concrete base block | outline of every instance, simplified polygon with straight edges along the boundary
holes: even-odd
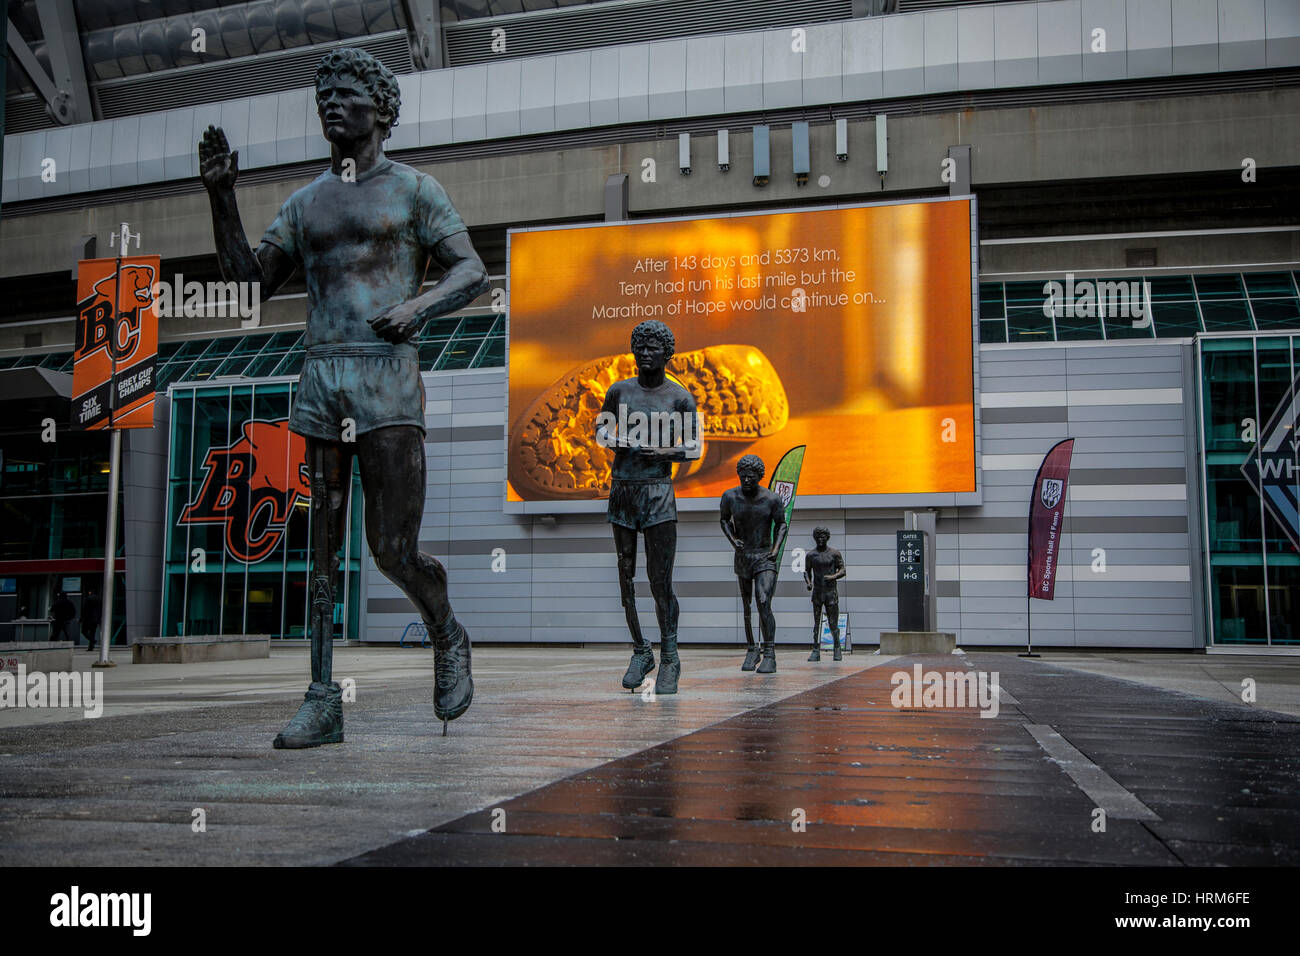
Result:
[[[940,632],[880,632],[880,653],[890,655],[927,654],[950,654],[956,649],[956,638],[954,633]]]
[[[44,672],[57,671],[70,672],[72,668],[74,646],[72,642],[17,642],[0,644],[0,670],[16,673],[19,665],[24,666],[27,672]]]
[[[138,639],[132,646],[133,664],[170,664],[270,658],[270,635],[193,635],[170,637],[150,637]]]

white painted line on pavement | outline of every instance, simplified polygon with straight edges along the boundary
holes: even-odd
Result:
[[[1055,761],[1087,796],[1110,817],[1120,819],[1159,821],[1159,816],[1072,745],[1049,725],[1031,725],[1024,726],[1051,759]]]

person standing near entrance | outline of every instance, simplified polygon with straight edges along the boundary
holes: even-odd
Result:
[[[75,642],[75,637],[70,626],[71,622],[76,615],[76,610],[65,591],[57,591],[56,598],[50,609],[51,628],[50,641],[59,641],[66,640]]]
[[[102,602],[96,589],[92,588],[83,596],[80,618],[80,629],[82,634],[86,639],[89,651],[93,651],[95,647],[97,630],[100,626],[102,614]]]

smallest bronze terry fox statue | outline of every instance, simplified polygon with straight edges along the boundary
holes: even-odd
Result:
[[[596,426],[597,443],[614,451],[607,519],[612,526],[616,545],[622,602],[635,649],[621,686],[635,690],[656,667],[651,646],[642,634],[636,609],[634,583],[638,532],[645,538],[647,573],[661,635],[660,667],[655,686],[655,694],[677,694],[680,666],[677,647],[679,605],[671,587],[675,555],[677,514],[672,479],[672,464],[698,458],[701,452],[700,432],[695,401],[688,390],[666,377],[665,367],[674,353],[675,339],[670,329],[658,320],[646,320],[632,330],[630,346],[637,365],[637,376],[610,385]]]
[[[807,661],[816,662],[821,661],[821,618],[824,607],[833,639],[833,661],[842,661],[841,640],[838,621],[839,615],[837,581],[845,576],[846,570],[842,556],[838,550],[828,547],[830,532],[826,527],[817,527],[812,534],[817,547],[805,555],[804,581],[810,591],[814,615],[813,640],[812,651]]]
[[[735,550],[734,571],[738,579],[742,599],[747,651],[742,670],[772,673],[776,671],[775,644],[776,626],[771,604],[777,578],[777,559],[788,531],[784,507],[778,495],[760,485],[766,467],[757,455],[747,454],[739,460],[736,470],[742,484],[725,492],[720,501],[720,522],[723,532]],[[756,600],[763,639],[760,664],[752,629],[750,604],[752,593]]]

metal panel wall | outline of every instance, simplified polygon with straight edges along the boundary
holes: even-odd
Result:
[[[941,509],[937,526],[938,627],[955,632],[963,646],[1018,644],[1025,639],[1025,538],[1029,488],[1042,456],[1061,437],[1077,438],[1055,602],[1034,601],[1034,641],[1044,646],[1196,647],[1200,624],[1192,579],[1199,538],[1187,475],[1191,428],[1183,401],[1195,390],[1186,342],[1115,343],[980,348],[984,505]],[[452,600],[458,615],[479,641],[625,643],[627,639],[609,527],[601,515],[562,514],[549,527],[536,516],[502,514],[501,480],[505,464],[504,369],[426,374],[429,479],[422,544],[448,566]],[[859,645],[875,642],[879,631],[896,628],[894,532],[902,528],[902,509],[796,509],[774,603],[781,643],[802,645],[811,635],[809,595],[789,562],[793,547],[810,547],[813,527],[827,525],[849,568],[840,598]],[[680,636],[684,642],[743,643],[739,600],[729,551],[711,512],[680,512],[675,583],[681,609]],[[366,598],[369,640],[396,641],[415,614],[408,601],[368,562]],[[658,633],[641,558],[637,586],[640,617],[647,634]],[[493,571],[494,549],[505,567]]]
[[[1300,5],[1294,0],[1045,0],[819,23],[804,27],[805,52],[797,52],[790,28],[723,34],[494,61],[401,77],[404,103],[392,147],[429,146],[630,123],[950,92],[966,89],[1008,88],[1300,65]],[[328,157],[328,145],[320,135],[312,89],[305,89],[170,110],[165,113],[128,116],[74,127],[70,143],[64,130],[38,130],[15,135],[5,155],[3,198],[8,202],[196,176],[195,140],[209,123],[222,125],[247,169]],[[57,153],[69,157],[54,183],[41,180],[41,161]]]

